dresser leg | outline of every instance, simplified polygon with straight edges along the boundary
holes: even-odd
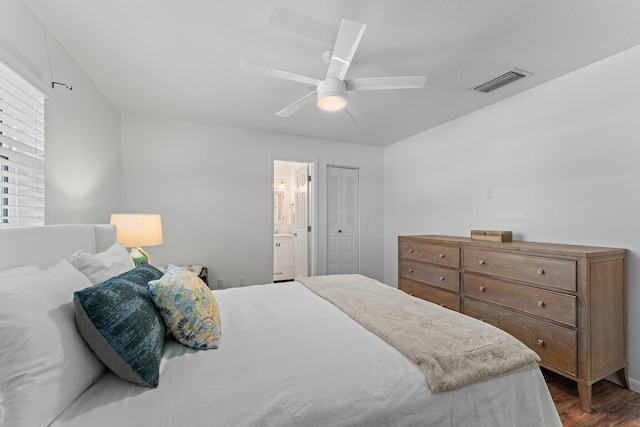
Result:
[[[591,406],[592,386],[586,384],[578,383],[577,385],[578,389],[578,393],[580,398],[583,410],[589,413],[593,412],[592,411]]]
[[[626,374],[626,368],[622,368],[616,372],[618,378],[624,388],[629,389],[629,387]]]

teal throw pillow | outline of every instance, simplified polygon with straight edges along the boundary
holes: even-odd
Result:
[[[148,387],[157,387],[159,378],[159,369],[163,344],[166,331],[163,321],[148,293],[148,282],[162,277],[163,273],[151,265],[142,264],[133,269],[96,285],[74,293],[74,302],[77,326],[82,336],[94,352],[115,374],[128,381]]]

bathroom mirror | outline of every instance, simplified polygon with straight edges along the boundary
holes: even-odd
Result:
[[[284,192],[282,191],[274,190],[274,221],[284,221],[283,203],[284,201]]]
[[[285,221],[284,202],[284,191],[285,187],[283,179],[274,179],[274,222]]]

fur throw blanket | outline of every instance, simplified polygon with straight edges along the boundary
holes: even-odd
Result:
[[[333,275],[302,278],[297,279],[313,292],[332,303],[364,327],[394,347],[417,365],[424,375],[432,392],[449,391],[515,371],[538,368],[539,356],[506,332],[478,320],[411,296],[397,289],[361,275]]]

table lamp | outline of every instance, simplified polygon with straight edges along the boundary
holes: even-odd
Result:
[[[125,247],[131,248],[131,255],[136,265],[143,263],[149,263],[149,255],[140,247],[145,246],[153,246],[162,244],[163,240],[161,218],[159,214],[111,214],[110,224],[116,225],[117,229],[117,241],[122,242]]]

